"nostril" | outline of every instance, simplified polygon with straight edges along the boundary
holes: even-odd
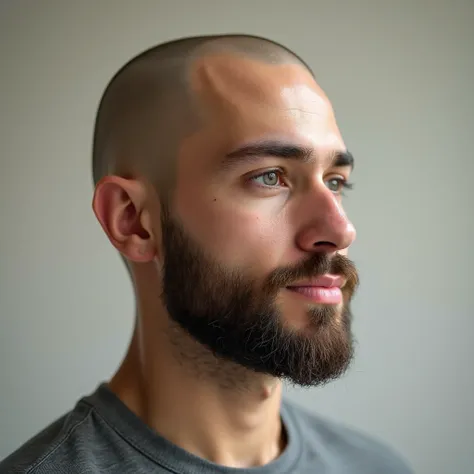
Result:
[[[313,245],[314,248],[319,248],[323,247],[324,248],[328,247],[337,248],[337,245],[332,242],[326,241],[318,241],[320,242],[315,242]]]

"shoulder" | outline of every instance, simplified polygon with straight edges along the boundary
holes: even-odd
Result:
[[[0,474],[39,474],[53,472],[59,474],[70,473],[72,468],[69,456],[65,456],[66,451],[71,452],[71,445],[78,437],[85,438],[84,433],[87,432],[93,408],[83,404],[78,404],[73,410],[59,418],[25,443],[0,463]]]
[[[413,474],[412,470],[400,454],[383,442],[369,435],[347,426],[341,423],[330,420],[315,414],[293,402],[285,400],[284,407],[298,431],[308,450],[318,451],[317,456],[325,455],[332,464],[336,464],[351,466],[352,472],[395,474]]]

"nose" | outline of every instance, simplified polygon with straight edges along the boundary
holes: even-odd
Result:
[[[356,232],[355,228],[346,215],[343,209],[339,198],[326,187],[322,190],[315,190],[308,205],[312,213],[305,213],[308,219],[297,236],[297,244],[300,249],[307,252],[320,252],[331,253],[340,252],[346,249],[352,244],[356,237]]]

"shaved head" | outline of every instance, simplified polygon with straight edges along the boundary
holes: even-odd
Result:
[[[195,94],[192,89],[190,70],[194,62],[209,56],[227,54],[252,58],[270,64],[294,63],[302,65],[310,70],[303,60],[284,46],[264,38],[246,35],[216,35],[185,38],[161,44],[147,50],[133,58],[118,71],[108,85],[101,99],[96,118],[93,145],[93,178],[96,185],[103,176],[111,174],[129,177],[144,177],[153,184],[163,198],[174,181],[175,161],[181,140],[198,128],[202,117]]]
[[[286,378],[300,385],[322,384],[342,374],[352,358],[350,301],[357,284],[357,271],[345,254],[356,233],[342,208],[342,196],[354,163],[336,124],[333,108],[308,66],[294,52],[265,38],[236,35],[187,38],[159,45],[135,57],[118,72],[106,89],[97,114],[93,149],[94,211],[105,232],[127,263],[133,277],[139,312],[146,312],[156,338],[163,337],[178,360],[186,360],[198,371],[222,379],[236,373],[228,370],[230,366]]]

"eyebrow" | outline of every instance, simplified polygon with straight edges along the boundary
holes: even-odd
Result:
[[[304,163],[310,163],[314,161],[314,149],[286,142],[276,141],[262,141],[245,145],[225,155],[222,163],[225,168],[230,168],[247,161],[251,163],[256,161],[264,156],[268,156],[298,161]],[[332,164],[333,167],[354,167],[354,158],[351,152],[344,150],[337,150],[332,153],[333,157]]]

